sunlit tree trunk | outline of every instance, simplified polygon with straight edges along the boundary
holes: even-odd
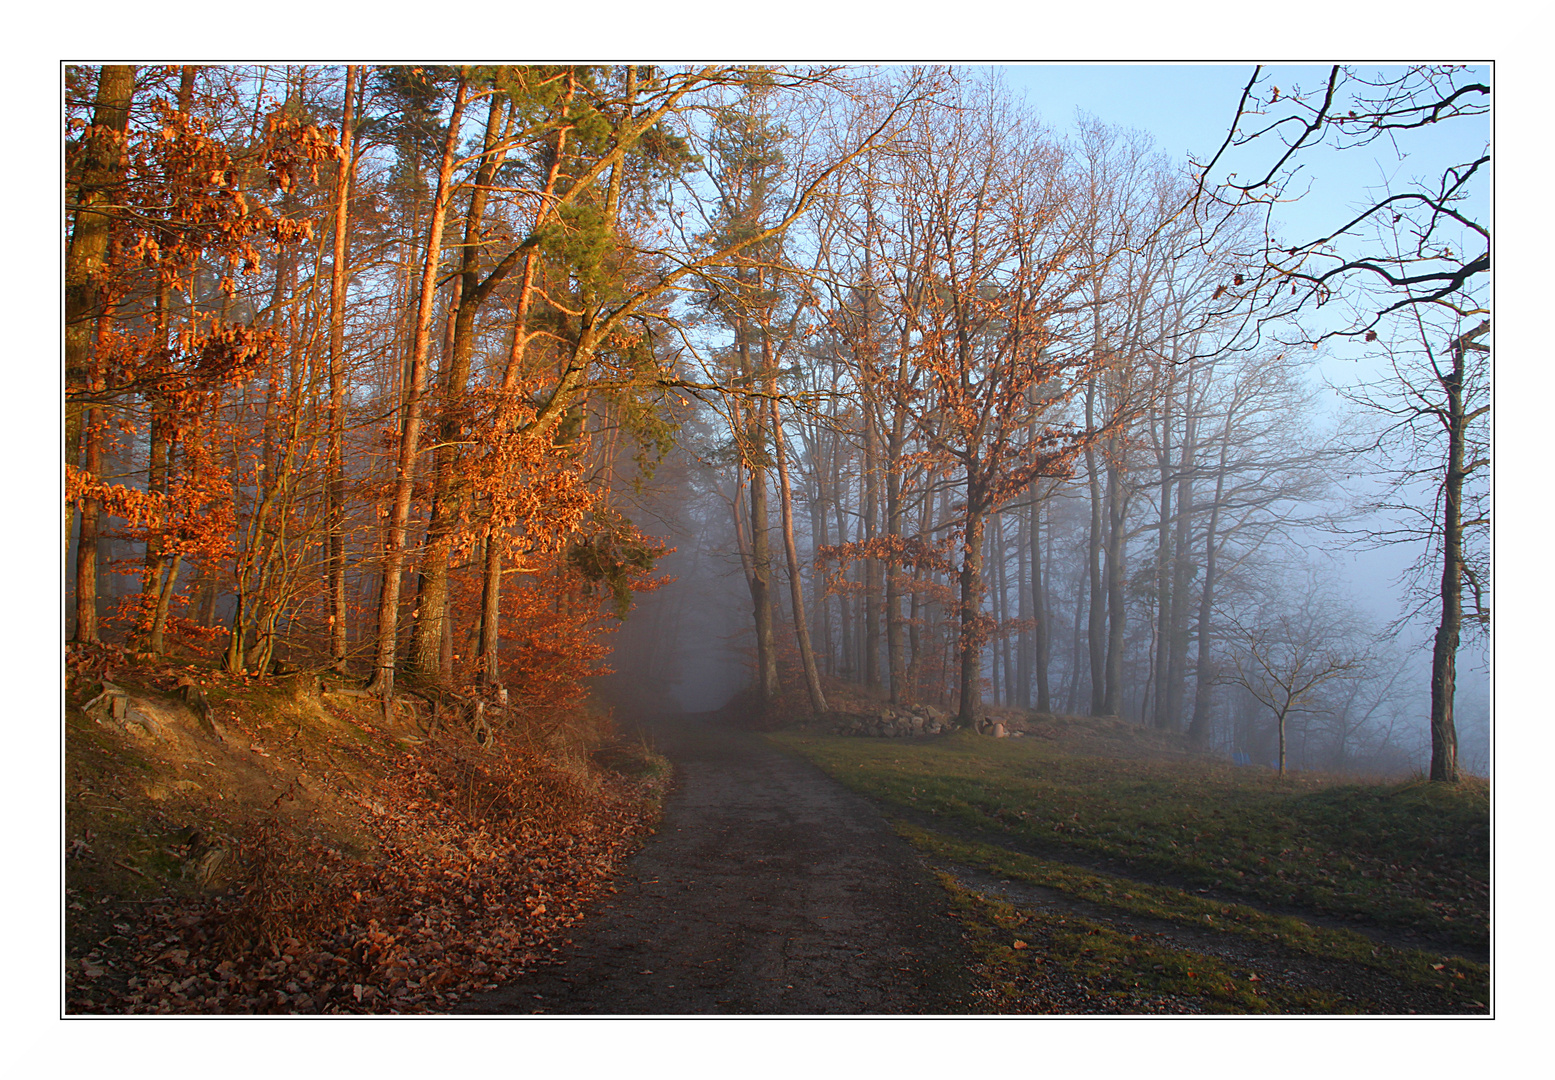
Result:
[[[481,237],[489,191],[502,158],[503,95],[491,94],[481,159],[471,191],[465,225],[457,304],[453,313],[449,360],[444,377],[426,547],[421,564],[421,587],[409,669],[426,675],[448,674],[443,664],[445,638],[451,641],[451,628],[445,625],[449,608],[449,561],[458,518],[459,482],[455,463],[460,459],[461,417],[474,354],[476,319],[483,302],[521,256],[517,247],[482,280],[478,271],[482,250]]]
[[[98,548],[100,539],[102,510],[97,498],[82,499],[80,532],[77,545],[75,572],[75,641],[80,642],[94,642],[99,640],[98,611]],[[82,440],[84,444],[83,470],[92,478],[100,478],[102,473],[102,455],[101,410],[94,408],[86,412]],[[95,391],[101,387],[97,363],[94,357],[88,361],[88,388]],[[112,316],[110,308],[105,308],[98,321],[99,336],[105,333]]]
[[[170,611],[170,605],[182,564],[183,556],[182,552],[176,552],[167,567],[164,580],[160,583],[160,587],[156,594],[156,602],[151,620],[148,638],[149,650],[155,655],[162,655],[165,650],[165,630]]]
[[[348,243],[349,207],[355,160],[354,123],[354,90],[359,69],[355,64],[346,66],[339,158],[336,177],[330,288],[328,441],[326,473],[327,513],[327,586],[330,634],[330,664],[335,671],[344,672],[348,647],[345,556],[344,398],[344,332],[349,250]]]
[[[494,685],[501,681],[499,660],[501,579],[505,538],[501,530],[488,522],[483,564],[479,645],[481,680]],[[536,296],[540,258],[536,244],[526,246],[515,307],[514,328],[501,384],[506,406],[510,405],[525,367],[528,346],[535,333],[529,324]],[[537,201],[530,234],[536,235],[554,212],[554,198],[565,155],[570,128],[563,123],[557,130],[550,154],[545,183]],[[558,107],[564,112],[572,103],[576,82],[570,72]],[[503,420],[501,427],[504,431],[508,425]]]
[[[466,99],[467,83],[461,72],[442,156],[429,228],[427,250],[422,275],[409,377],[405,398],[395,480],[395,495],[390,514],[384,563],[383,588],[379,604],[375,674],[369,688],[387,700],[393,697],[398,613],[421,421],[431,324],[446,211],[452,196],[452,177],[460,123]]]
[[[79,165],[67,179],[75,202],[74,220],[65,256],[65,373],[67,390],[82,390],[89,382],[88,362],[93,333],[107,300],[100,285],[108,251],[115,188],[123,177],[123,157],[136,69],[128,65],[105,65],[100,69],[91,131],[79,148]],[[67,395],[65,411],[65,461],[74,467],[80,464],[81,436],[85,406]],[[64,506],[63,544],[68,548],[74,508],[68,501]]]

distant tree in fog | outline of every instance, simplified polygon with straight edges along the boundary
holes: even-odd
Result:
[[[1232,679],[1275,716],[1278,738],[1278,773],[1282,778],[1286,773],[1288,726],[1292,715],[1313,711],[1315,693],[1326,684],[1357,675],[1363,667],[1364,656],[1347,645],[1343,616],[1314,588],[1307,589],[1295,604],[1260,612],[1256,622],[1237,622],[1230,654],[1235,674]]]

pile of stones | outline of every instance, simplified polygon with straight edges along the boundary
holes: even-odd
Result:
[[[954,730],[954,715],[933,705],[915,705],[911,706],[883,706],[868,713],[849,713],[833,714],[834,730],[839,735],[892,738],[914,737],[936,735]]]
[[[930,736],[955,731],[955,713],[930,705],[896,706],[882,705],[867,712],[832,712],[828,717],[830,730],[839,735],[862,737],[899,738]],[[975,728],[979,734],[998,738],[1023,736],[1022,730],[1007,730],[1005,723],[980,718]]]

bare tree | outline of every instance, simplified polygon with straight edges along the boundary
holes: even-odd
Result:
[[[1463,551],[1463,527],[1489,523],[1483,515],[1462,516],[1464,482],[1489,459],[1469,452],[1472,426],[1489,408],[1473,394],[1488,387],[1488,366],[1468,362],[1489,350],[1479,339],[1490,329],[1484,286],[1490,269],[1490,230],[1482,219],[1488,208],[1490,86],[1472,69],[1450,66],[1415,66],[1370,74],[1336,64],[1318,89],[1278,88],[1262,68],[1255,69],[1238,102],[1226,139],[1209,162],[1196,166],[1198,187],[1189,205],[1205,236],[1213,236],[1235,216],[1256,208],[1265,222],[1257,272],[1223,283],[1216,296],[1258,333],[1275,324],[1297,325],[1296,339],[1314,343],[1336,336],[1361,339],[1392,355],[1423,343],[1419,365],[1393,365],[1392,376],[1350,391],[1350,397],[1392,419],[1382,439],[1360,448],[1369,453],[1385,442],[1417,452],[1426,427],[1446,442],[1426,457],[1392,461],[1394,482],[1379,508],[1395,511],[1403,526],[1384,526],[1368,540],[1424,539],[1440,572],[1440,616],[1433,645],[1431,686],[1432,780],[1455,781],[1458,775],[1452,713],[1464,589],[1475,594],[1475,620],[1488,622],[1483,566]],[[1390,178],[1321,236],[1292,240],[1275,234],[1274,206],[1294,195],[1307,153],[1319,147],[1351,153],[1392,149],[1401,163],[1409,152],[1425,153],[1429,173],[1409,179]],[[1348,307],[1349,319],[1318,313],[1336,299],[1328,312]],[[1419,483],[1425,473],[1436,475],[1434,490]],[[1457,144],[1434,137],[1457,133]]]
[[[1259,248],[1246,252],[1260,269],[1222,284],[1223,311],[1237,311],[1258,328],[1325,305],[1338,295],[1360,291],[1372,299],[1348,324],[1303,334],[1303,340],[1336,335],[1373,337],[1387,316],[1423,305],[1452,304],[1466,317],[1481,311],[1472,296],[1490,270],[1490,231],[1479,219],[1478,200],[1488,182],[1490,88],[1469,68],[1433,65],[1367,74],[1335,64],[1319,88],[1277,87],[1262,67],[1255,69],[1242,93],[1223,144],[1207,163],[1192,163],[1199,183],[1188,206],[1207,240],[1252,211],[1263,217],[1264,227]],[[1321,236],[1293,239],[1279,235],[1273,213],[1280,202],[1299,196],[1307,154],[1320,148],[1354,153],[1390,146],[1400,160],[1446,128],[1467,126],[1475,150],[1437,164],[1426,178],[1389,181]],[[1377,235],[1404,223],[1407,244],[1380,246]]]
[[[1356,673],[1364,665],[1362,656],[1345,648],[1341,619],[1310,584],[1297,607],[1261,613],[1256,622],[1236,622],[1237,641],[1232,656],[1236,673],[1233,679],[1274,714],[1278,733],[1278,775],[1284,777],[1286,770],[1288,721],[1292,715],[1307,711],[1310,696],[1321,686]]]
[[[1482,340],[1490,331],[1489,319],[1465,330],[1456,315],[1440,308],[1413,308],[1407,316],[1416,330],[1416,341],[1391,345],[1386,351],[1388,366],[1381,377],[1341,393],[1382,421],[1380,428],[1356,453],[1376,474],[1386,479],[1381,492],[1363,507],[1372,514],[1356,537],[1370,546],[1407,545],[1419,551],[1404,577],[1409,605],[1393,626],[1394,630],[1431,608],[1437,613],[1432,651],[1430,719],[1432,780],[1455,782],[1459,776],[1453,707],[1456,685],[1456,659],[1465,622],[1464,598],[1469,597],[1468,629],[1481,633],[1489,627],[1489,468],[1490,346]]]

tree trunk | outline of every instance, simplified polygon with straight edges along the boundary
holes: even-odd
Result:
[[[1127,501],[1119,465],[1109,465],[1107,498],[1109,523],[1106,556],[1106,582],[1108,617],[1105,668],[1105,693],[1102,713],[1108,716],[1122,716],[1122,659],[1125,624],[1125,592],[1124,537]]]
[[[1034,618],[1032,608],[1033,593],[1030,584],[1030,539],[1035,507],[1034,501],[1026,507],[1026,514],[1016,513],[1016,612],[1023,626],[1017,637],[1015,650],[1016,664],[1013,704],[1022,709],[1031,709],[1033,679],[1032,664],[1034,652],[1032,627]]]
[[[181,567],[183,555],[181,551],[174,554],[157,595],[156,604],[150,626],[148,638],[150,652],[159,656],[165,652],[164,635],[170,608],[170,603]]]
[[[467,86],[461,74],[444,145],[428,235],[427,251],[422,274],[410,374],[405,395],[403,421],[396,470],[395,497],[391,512],[384,563],[383,587],[379,603],[375,675],[369,688],[387,701],[393,697],[398,612],[420,428],[432,315],[442,243],[443,224],[452,194],[452,175]]]
[[[803,596],[803,583],[794,535],[792,501],[785,442],[776,398],[769,399],[774,448],[780,485],[780,516],[788,568],[794,624],[811,707],[817,713],[825,713],[827,705],[812,650]]]
[[[451,640],[451,628],[445,625],[449,604],[449,560],[458,523],[459,480],[456,466],[463,423],[461,413],[473,359],[476,317],[485,299],[519,258],[517,248],[481,281],[480,275],[481,237],[488,192],[504,155],[501,146],[504,95],[494,94],[490,98],[481,159],[472,188],[465,225],[457,304],[451,320],[452,326],[434,466],[431,505],[426,548],[422,563],[422,591],[412,647],[411,669],[424,674],[446,675],[444,639]]]
[[[1459,778],[1458,752],[1454,713],[1456,658],[1461,635],[1463,565],[1461,508],[1464,477],[1464,448],[1467,423],[1462,388],[1466,350],[1476,347],[1473,340],[1489,330],[1488,321],[1451,342],[1451,371],[1440,377],[1447,404],[1448,449],[1443,490],[1442,548],[1442,572],[1440,582],[1441,617],[1433,639],[1430,722],[1432,753],[1430,780],[1455,783]]]
[[[923,660],[925,649],[924,625],[927,621],[928,607],[922,595],[922,587],[932,572],[920,565],[914,568],[907,637],[909,650],[905,689],[914,700],[921,695],[923,683]],[[918,524],[918,536],[925,545],[933,546],[935,492],[931,486],[923,493]]]
[[[1197,657],[1194,708],[1188,731],[1190,744],[1201,747],[1206,742],[1209,730],[1209,708],[1215,673],[1212,653],[1213,639],[1211,624],[1215,597],[1219,513],[1223,502],[1231,422],[1228,416],[1219,451],[1215,493],[1206,527],[1204,567],[1204,579],[1200,597],[1196,637],[1197,643]]]
[[[101,509],[97,499],[83,499],[75,567],[75,641],[83,643],[99,641],[97,610],[97,552],[100,536]],[[87,413],[85,439],[85,470],[95,478],[101,470],[100,439],[94,431],[96,424],[95,409]]]
[[[1002,702],[1007,706],[1016,704],[1015,671],[1012,659],[1012,640],[1006,628],[1011,617],[1009,611],[1007,555],[1004,532],[1005,514],[995,515],[992,547],[996,560],[996,584],[998,591],[997,618],[999,625],[998,653],[1000,658],[1003,678]]]
[[[1036,685],[1036,710],[1043,713],[1051,713],[1050,678],[1050,630],[1044,565],[1051,566],[1051,529],[1049,533],[1049,553],[1047,561],[1042,558],[1040,525],[1042,502],[1033,506],[1031,526],[1031,554],[1034,631],[1033,636],[1033,662]]]
[[[1165,393],[1159,418],[1160,434],[1157,449],[1157,463],[1159,472],[1157,529],[1155,565],[1156,605],[1155,646],[1153,660],[1154,705],[1153,726],[1162,730],[1174,730],[1176,721],[1169,708],[1167,687],[1171,631],[1170,616],[1174,596],[1172,570],[1172,501],[1171,450],[1173,394],[1170,382]]]
[[[1003,614],[998,585],[998,568],[995,552],[994,535],[998,529],[998,514],[992,516],[993,529],[985,528],[984,559],[984,574],[988,576],[988,568],[992,565],[993,587],[990,591],[988,616],[992,629],[987,645],[991,702],[996,706],[1003,704],[1001,675],[1002,671],[1000,642],[997,629],[1002,625]]]
[[[750,471],[750,517],[752,564],[750,583],[756,638],[757,666],[757,688],[760,707],[764,710],[774,707],[779,691],[779,685],[774,634],[770,578],[771,560],[765,470],[753,467]]]
[[[330,664],[334,671],[344,672],[348,645],[344,535],[345,487],[343,459],[344,401],[343,342],[348,264],[349,199],[354,166],[354,88],[359,67],[349,64],[346,69],[340,142],[341,157],[337,169],[333,227],[328,368],[329,385],[327,469],[327,587],[330,633]]]
[[[835,675],[835,661],[831,614],[831,608],[821,573],[817,572],[812,575],[812,598],[816,621],[815,634],[818,639],[826,674]],[[810,513],[813,543],[820,548],[830,544],[825,506],[827,493],[823,485],[823,468],[819,459],[818,440],[812,440],[812,446],[816,447],[812,459]]]
[[[1106,611],[1102,577],[1101,556],[1103,545],[1103,499],[1099,473],[1093,448],[1088,443],[1085,453],[1090,504],[1090,518],[1087,542],[1087,569],[1089,578],[1087,635],[1091,690],[1090,715],[1105,714],[1106,688]],[[1086,389],[1086,429],[1094,431],[1094,408],[1095,386],[1094,379]]]
[[[1190,369],[1184,396],[1184,431],[1178,468],[1177,503],[1170,607],[1166,624],[1168,629],[1167,655],[1166,706],[1172,730],[1180,729],[1183,720],[1188,664],[1190,586],[1193,570],[1191,547],[1198,420],[1194,404],[1194,373]]]
[[[76,209],[65,261],[65,373],[67,390],[85,389],[89,382],[88,362],[93,332],[107,302],[99,281],[106,267],[114,192],[123,175],[123,156],[136,68],[128,65],[106,65],[100,70],[91,131],[79,148],[80,164],[72,184]],[[66,397],[64,459],[71,466],[80,465],[81,437],[85,406]],[[63,506],[63,543],[68,549],[75,507],[68,500]]]
[[[862,562],[865,588],[862,595],[864,631],[863,638],[862,671],[865,687],[873,692],[881,689],[879,661],[881,641],[881,618],[883,583],[883,564],[881,560],[866,557]],[[863,512],[861,539],[872,539],[878,534],[879,518],[879,439],[873,408],[865,403],[864,457],[862,478]]]
[[[767,451],[765,426],[759,404],[754,404],[745,422],[744,440],[750,480],[749,500],[751,565],[748,581],[752,601],[756,646],[756,685],[759,709],[765,711],[774,707],[780,690],[774,633],[771,591],[771,558],[766,472],[762,464]],[[767,371],[758,369],[752,357],[749,322],[742,314],[735,319],[736,350],[742,374],[749,378],[758,395],[766,388]]]
[[[1277,713],[1278,755],[1278,777],[1283,779],[1286,774],[1287,740],[1287,713],[1284,709]]]
[[[80,533],[77,544],[75,572],[75,606],[76,624],[74,641],[93,642],[100,640],[98,613],[98,550],[101,532],[102,508],[97,498],[82,499]],[[86,411],[82,435],[84,446],[83,470],[90,479],[100,479],[102,471],[102,410],[95,407]],[[102,388],[98,360],[93,357],[88,360],[87,387],[94,391]],[[112,317],[111,308],[106,305],[98,321],[98,340],[107,332]]]
[[[903,569],[900,565],[885,565],[885,589],[886,644],[890,699],[893,704],[900,705],[907,703],[910,697],[906,673],[907,668],[902,609],[901,584]],[[904,439],[903,424],[904,412],[899,407],[886,443],[886,513],[885,530],[888,536],[896,537],[902,535],[904,514],[901,492],[900,458]]]
[[[972,495],[969,491],[963,559],[960,575],[959,619],[960,623],[959,645],[960,659],[959,701],[957,723],[962,728],[974,727],[981,711],[981,627],[980,610],[982,591],[983,550],[985,519],[982,512],[974,510]]]
[[[479,646],[481,679],[492,685],[499,684],[499,648],[502,551],[505,539],[500,530],[488,522],[483,577]],[[538,245],[531,245],[526,249],[515,309],[514,328],[503,378],[504,395],[514,394],[524,367],[528,344],[534,333],[528,325],[535,296],[538,271]],[[531,235],[537,235],[553,212],[556,184],[566,154],[568,127],[563,124],[557,132],[541,197],[538,201],[531,229]],[[558,107],[564,111],[570,106],[575,90],[575,83],[570,74]]]
[[[849,681],[858,682],[859,669],[856,661],[854,621],[850,595],[845,592],[838,596],[841,665],[838,673],[849,677]],[[832,503],[839,546],[849,544],[849,532],[843,505],[844,496],[841,473],[842,446],[840,434],[834,434],[832,463],[833,467]],[[846,567],[841,571],[846,581]]]

